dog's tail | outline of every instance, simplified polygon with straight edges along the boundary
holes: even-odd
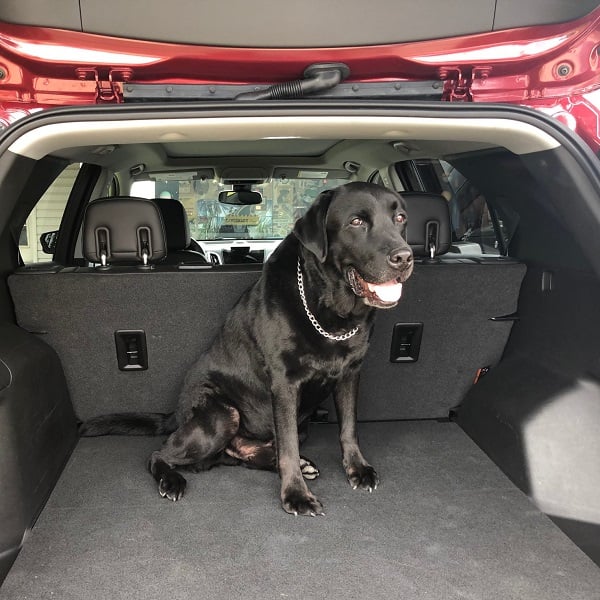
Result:
[[[174,413],[167,414],[163,413],[118,413],[98,416],[79,424],[79,432],[82,437],[90,437],[108,435],[155,436],[169,434],[176,430],[177,425]]]

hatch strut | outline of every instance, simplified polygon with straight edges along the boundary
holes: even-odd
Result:
[[[302,79],[273,85],[265,89],[251,92],[245,92],[240,94],[235,97],[236,100],[256,100],[289,99],[301,98],[307,95],[320,92],[334,87],[349,76],[350,70],[346,64],[342,63],[317,63],[306,68],[303,74],[304,78]]]

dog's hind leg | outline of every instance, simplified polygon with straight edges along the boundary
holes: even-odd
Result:
[[[239,461],[245,466],[249,468],[273,471],[277,472],[277,462],[276,451],[274,445],[274,440],[266,441],[253,440],[236,434],[225,450],[226,454]],[[300,456],[300,466],[303,477],[308,480],[316,479],[320,474],[316,465],[306,457]]]
[[[264,470],[276,471],[276,454],[273,440],[268,441],[264,441],[252,439],[239,435],[235,435],[231,440],[225,450],[227,455],[239,461],[245,466],[249,468]]]
[[[205,470],[218,464],[231,464],[231,459],[224,454],[224,450],[239,428],[239,414],[236,409],[210,400],[204,406],[194,409],[193,416],[168,437],[161,449],[152,453],[148,467],[158,485],[159,494],[173,501],[180,500],[187,484],[185,478],[177,472],[177,468],[188,468],[194,470]]]

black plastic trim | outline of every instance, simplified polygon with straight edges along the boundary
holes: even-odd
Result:
[[[273,86],[248,84],[243,85],[227,84],[214,85],[186,84],[173,85],[167,84],[126,84],[123,89],[123,98],[126,103],[156,101],[163,102],[167,101],[172,102],[207,100],[207,101],[240,100],[248,101],[253,98],[243,96],[247,93],[256,95],[269,93]],[[315,97],[325,98],[370,99],[368,98],[441,100],[443,90],[443,82],[439,80],[409,82],[397,80],[382,83],[376,82],[338,84],[334,87],[314,93]],[[306,96],[310,92],[304,92]]]
[[[58,263],[64,265],[73,264],[74,251],[87,203],[100,176],[102,169],[96,165],[84,164],[78,173],[68,198],[59,229],[59,234],[53,260]]]

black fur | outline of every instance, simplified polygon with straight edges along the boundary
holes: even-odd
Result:
[[[93,419],[81,427],[84,435],[160,433],[172,432],[163,446],[150,457],[149,468],[157,482],[161,496],[177,501],[185,490],[185,480],[175,469],[203,470],[219,464],[241,464],[256,468],[279,470],[281,481],[281,502],[286,512],[307,515],[322,514],[322,506],[304,482],[318,475],[317,467],[299,455],[299,443],[305,438],[309,417],[328,394],[333,394],[339,419],[342,461],[352,487],[373,490],[379,477],[360,452],[356,432],[356,402],[360,369],[367,347],[376,307],[393,307],[368,291],[367,281],[374,284],[407,279],[412,271],[412,254],[405,240],[405,224],[397,214],[404,214],[404,202],[398,194],[377,185],[353,183],[322,193],[265,264],[261,279],[241,296],[211,346],[186,375],[174,422],[166,415],[111,415]],[[301,262],[308,307],[325,330],[338,336],[358,326],[358,334],[342,342],[324,338],[310,323],[298,293],[297,260]]]
[[[82,423],[79,428],[79,432],[81,436],[90,437],[106,435],[124,435],[153,436],[169,434],[173,432],[177,428],[177,424],[175,414],[155,413],[118,413],[120,414],[105,415],[99,416]]]

